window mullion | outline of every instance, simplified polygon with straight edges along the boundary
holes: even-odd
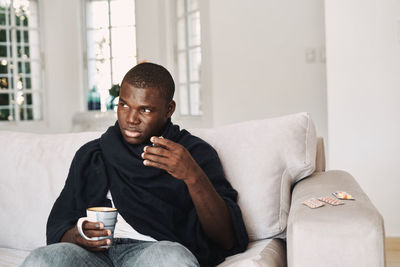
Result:
[[[190,98],[191,100],[191,95],[190,84],[191,86],[190,77],[190,68],[189,49],[189,30],[188,13],[187,11],[188,7],[187,0],[184,0],[184,4],[185,30],[185,37],[186,61],[186,70],[187,90],[187,95],[188,111],[188,115],[192,115],[191,108],[191,103]]]
[[[109,38],[109,42],[110,62],[110,81],[111,83],[110,88],[112,87],[113,83],[113,69],[112,62],[113,64],[112,46],[112,40],[111,23],[111,7],[110,0],[108,0],[108,24]]]
[[[14,106],[14,114],[16,122],[20,122],[20,116],[18,100],[18,90],[17,86],[18,80],[18,72],[17,59],[16,30],[16,24],[15,11],[13,7],[13,0],[12,0],[10,4],[10,9],[11,27],[11,33],[12,39],[11,37],[12,51],[12,60],[13,72],[12,77],[13,75]]]
[[[28,120],[27,106],[26,81],[27,75],[26,77],[25,66],[25,60],[23,63],[22,59],[24,59],[25,52],[24,37],[24,30],[23,23],[20,19],[20,24],[18,28],[20,33],[20,38],[21,58],[21,62],[20,60],[21,66],[21,76],[22,92],[24,97],[23,106],[24,120]],[[17,63],[17,72],[18,70],[18,61]],[[29,63],[29,59],[28,56],[26,59],[27,59]]]

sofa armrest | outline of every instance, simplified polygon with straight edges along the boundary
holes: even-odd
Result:
[[[332,266],[353,266],[374,267],[385,266],[384,237],[384,227],[382,217],[358,184],[351,175],[343,171],[329,171],[316,173],[309,177],[297,183],[293,189],[291,206],[288,219],[287,236],[287,258],[289,267],[305,266],[309,267]],[[311,209],[301,203],[305,200],[313,197],[330,196],[337,190],[345,191],[353,195],[356,200],[344,200],[344,205],[336,206],[326,205],[316,209]]]

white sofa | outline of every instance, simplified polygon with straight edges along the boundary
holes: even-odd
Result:
[[[307,113],[300,113],[281,117],[239,123],[212,129],[192,129],[191,132],[209,142],[218,152],[227,178],[239,193],[239,202],[251,242],[246,252],[228,258],[218,266],[292,266],[315,267],[326,266],[352,266],[375,267],[384,266],[384,234],[383,219],[352,176],[342,171],[325,171],[325,159],[322,139],[317,137],[312,121]],[[100,137],[101,132],[88,132],[64,134],[38,134],[0,131],[0,266],[18,266],[32,249],[45,245],[45,233],[47,217],[64,184],[72,158],[79,147],[90,140]],[[355,197],[356,201],[346,201],[345,205],[335,206],[326,205],[317,209],[310,209],[301,203],[310,197],[330,196],[336,190],[345,190]]]

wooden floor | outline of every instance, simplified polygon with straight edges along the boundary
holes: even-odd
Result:
[[[386,238],[386,267],[400,267],[400,238]]]

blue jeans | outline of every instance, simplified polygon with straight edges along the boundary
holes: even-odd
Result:
[[[69,266],[77,267],[84,266],[119,266],[124,267],[133,266],[144,267],[149,266],[153,267],[162,266],[168,267],[191,266],[200,266],[194,255],[185,247],[178,243],[167,241],[159,241],[155,242],[115,238],[113,245],[107,251],[97,252],[91,252],[75,244],[69,243],[58,243],[36,249],[26,258],[21,267]]]

